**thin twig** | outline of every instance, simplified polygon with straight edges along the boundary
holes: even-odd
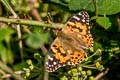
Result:
[[[29,34],[33,33],[28,29],[29,28],[25,25],[21,25],[24,31],[28,33]]]
[[[6,74],[1,77],[3,78],[9,78],[13,75],[9,74]],[[14,74],[19,75],[20,75],[26,71],[17,71],[15,72],[14,73]],[[29,70],[25,72],[31,72]]]
[[[32,15],[39,21],[40,21],[41,23],[42,19],[39,14],[36,8],[34,7],[35,3],[37,0],[30,0],[28,4],[29,8],[30,7]]]
[[[19,41],[19,45],[21,57],[23,67],[24,65],[24,59],[23,52],[23,48],[21,36],[20,25],[17,25],[17,29]]]
[[[45,55],[44,65],[44,69],[46,70],[46,67],[45,62],[47,61],[47,57],[46,56],[48,52],[46,48],[45,49],[44,45],[41,45],[40,47],[42,51]],[[48,80],[48,72],[47,72],[45,70],[44,75],[43,80]]]
[[[108,67],[104,72],[102,72],[95,77],[95,80],[98,80],[106,74],[108,74],[106,73],[110,70],[109,69]]]
[[[46,48],[42,45],[40,47],[42,51],[46,56],[48,52]]]
[[[93,0],[93,1],[95,8],[96,13],[95,13],[97,17],[98,15],[98,9],[97,0]]]
[[[11,7],[6,0],[1,0],[1,2],[9,9],[7,10],[11,10],[10,11],[14,16],[16,19],[18,17],[14,11]]]

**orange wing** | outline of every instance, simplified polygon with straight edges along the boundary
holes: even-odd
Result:
[[[88,49],[93,47],[94,42],[91,34],[90,33],[90,22],[89,24],[90,19],[88,13],[86,12],[81,12],[79,13],[74,16],[67,22],[65,27],[64,27],[62,31],[66,33],[66,34],[70,32],[73,32],[73,34],[76,34],[76,39],[81,41],[86,44],[85,45],[84,47],[83,45],[83,48]]]
[[[59,68],[67,65],[72,65],[81,63],[86,57],[86,53],[82,50],[84,49],[76,50],[78,49],[72,49],[72,45],[70,49],[70,45],[63,42],[64,43],[61,42],[62,40],[58,38],[57,37],[51,46],[50,52],[51,51],[49,55],[48,54],[48,59],[46,63],[46,71],[50,72],[54,72],[55,71]]]
[[[84,52],[83,48],[89,49],[89,48],[93,47],[93,39],[90,33],[89,17],[87,13],[88,12],[81,12],[79,13],[74,16],[67,22],[65,27],[62,29],[61,33],[63,36],[63,37],[61,36],[57,37],[54,41],[51,46],[50,53],[48,56],[48,61],[46,63],[46,70],[49,72],[53,72],[59,68],[67,65],[72,65],[81,63],[86,57],[87,54]],[[66,37],[68,38],[65,38]]]

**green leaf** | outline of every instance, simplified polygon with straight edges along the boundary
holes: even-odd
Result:
[[[10,28],[1,28],[0,31],[0,41],[7,39],[9,39],[10,35],[12,35],[14,32],[14,30]]]
[[[2,44],[4,43],[0,42],[0,57],[2,61],[6,63],[7,61],[7,48]]]
[[[111,26],[111,22],[110,22],[109,18],[105,17],[98,17],[96,20],[97,23],[106,29],[107,29]]]
[[[11,36],[14,32],[14,30],[10,28],[1,28],[0,31],[0,58],[1,58],[3,62],[8,63],[6,62],[12,63],[13,61],[13,56],[10,46],[10,42]],[[2,43],[5,42],[4,44]]]
[[[26,67],[29,65],[25,62],[27,61],[22,62],[24,63],[18,62],[17,63],[13,65],[13,70],[17,71],[23,69],[23,63],[25,68]]]
[[[35,49],[40,47],[40,45],[45,43],[48,42],[48,33],[33,33],[29,35],[26,43],[27,43],[27,45],[33,48],[35,48]]]
[[[94,50],[101,49],[102,49],[102,47],[101,43],[95,41],[94,46]]]
[[[11,50],[11,47],[9,45],[10,48],[7,49],[7,62],[9,63],[13,63],[14,59],[13,60],[14,56]]]
[[[95,11],[95,10],[92,0],[71,0],[69,4],[68,5],[69,9],[72,10],[82,10],[82,9],[91,11],[91,12]]]
[[[93,18],[92,16],[90,20],[94,20],[98,18],[98,16],[93,16]]]
[[[5,63],[12,63],[13,61],[13,54],[11,50],[12,49],[6,48],[9,46],[6,47],[1,41],[0,44],[0,56],[1,60]]]
[[[32,28],[32,29],[34,33],[38,33],[42,31],[44,29],[41,27],[36,27]]]
[[[98,1],[98,14],[105,15],[103,14],[108,15],[110,15],[115,14],[120,12],[120,0],[101,0],[103,1],[99,0]]]

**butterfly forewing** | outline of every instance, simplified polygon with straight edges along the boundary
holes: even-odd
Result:
[[[72,32],[75,34],[76,34],[76,38],[78,38],[78,40],[79,40],[85,43],[85,44],[86,45],[81,48],[88,49],[89,49],[93,47],[94,42],[91,34],[90,33],[90,20],[89,16],[87,12],[85,12],[83,11],[78,13],[70,19],[66,24],[67,25],[63,28],[63,32],[67,33]]]

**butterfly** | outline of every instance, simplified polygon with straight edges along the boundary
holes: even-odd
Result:
[[[69,20],[68,21],[63,29],[57,33],[57,37],[56,38],[51,45],[50,49],[50,53],[47,56],[48,60],[46,62],[46,71],[51,72],[53,72],[57,70],[58,68],[69,65],[74,65],[79,64],[84,60],[86,59],[87,55],[87,53],[83,50],[85,49],[89,49],[93,47],[94,42],[91,34],[90,33],[90,19],[88,13],[84,11],[78,13]]]

